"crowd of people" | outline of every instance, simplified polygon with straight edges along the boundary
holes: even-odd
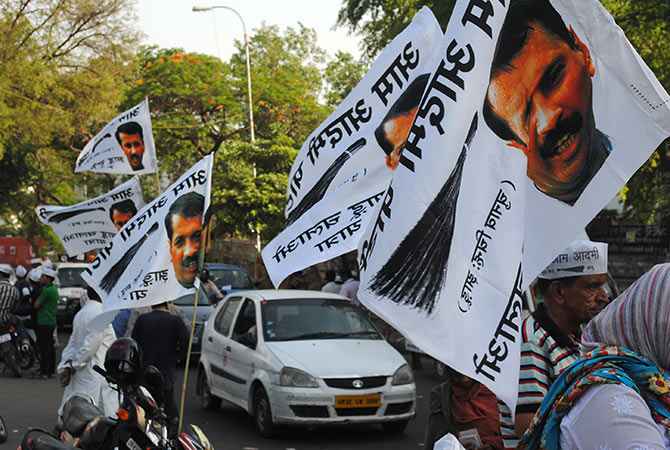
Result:
[[[565,449],[586,450],[670,449],[670,285],[670,264],[661,264],[654,267],[620,295],[607,276],[607,244],[576,240],[540,274],[534,285],[534,293],[539,303],[535,311],[523,319],[518,401],[514,414],[482,384],[450,370],[446,382],[435,388],[431,394],[429,422],[427,426],[425,448],[431,448],[448,433],[455,435],[466,448],[495,449]],[[600,256],[581,260],[586,251]]]
[[[167,303],[152,306],[150,310],[122,310],[115,317],[113,323],[102,328],[93,324],[93,320],[103,312],[102,301],[94,289],[88,287],[80,298],[80,308],[73,318],[72,331],[60,355],[60,362],[56,365],[56,314],[59,295],[54,282],[58,272],[48,263],[28,271],[19,265],[14,272],[7,266],[0,266],[0,330],[19,319],[34,330],[39,351],[39,368],[37,373],[24,373],[17,364],[8,364],[7,360],[11,355],[2,355],[6,367],[10,368],[15,377],[30,376],[34,378],[51,379],[57,374],[64,391],[58,413],[57,422],[62,418],[63,408],[70,398],[77,396],[90,400],[108,416],[114,416],[119,407],[119,395],[93,367],[103,367],[107,351],[118,337],[132,337],[140,349],[144,366],[154,365],[161,373],[163,377],[165,406],[172,434],[176,432],[178,424],[178,414],[174,390],[175,371],[177,360],[183,360],[187,349],[188,341],[188,331],[183,321]],[[10,280],[14,275],[16,280],[13,284]]]
[[[575,241],[540,274],[532,286],[536,307],[521,323],[521,355],[518,403],[514,413],[483,385],[453,370],[447,370],[446,381],[433,389],[424,446],[430,448],[449,432],[467,448],[502,449],[661,449],[670,448],[670,278],[670,264],[656,265],[620,295],[608,277],[606,244],[587,241]],[[0,267],[0,327],[18,316],[30,321],[35,331],[40,357],[39,378],[51,378],[57,372],[64,391],[59,413],[67,400],[75,395],[85,396],[111,416],[118,407],[118,396],[93,367],[103,365],[105,353],[117,337],[130,336],[136,341],[143,354],[144,363],[156,366],[165,378],[166,412],[176,428],[178,417],[174,389],[176,361],[186,352],[188,332],[181,318],[170,312],[168,303],[153,306],[150,312],[122,311],[114,322],[101,330],[91,327],[91,321],[102,312],[101,300],[93,289],[87,289],[81,300],[81,308],[74,318],[72,332],[57,365],[54,347],[58,294],[54,281],[57,272],[50,264],[28,271],[21,267],[15,269],[16,283],[9,282],[13,274],[7,267]],[[344,295],[357,304],[358,277],[356,271],[345,274],[328,271],[322,291]],[[202,282],[213,304],[223,296],[204,272]]]

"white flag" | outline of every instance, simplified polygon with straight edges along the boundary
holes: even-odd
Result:
[[[118,230],[138,212],[144,205],[141,187],[138,178],[134,178],[118,186],[111,191],[98,197],[70,206],[59,206],[41,205],[36,208],[36,212],[41,222],[51,227],[54,232],[61,240],[67,254],[72,257],[107,246]]]
[[[105,312],[126,308],[136,308],[169,301],[193,291],[203,231],[203,220],[210,202],[213,155],[208,155],[191,168],[155,200],[148,204],[114,237],[109,246],[101,250],[88,273],[82,274],[83,279],[98,292],[103,301],[103,308]]]
[[[368,222],[369,212],[380,197],[380,193],[390,180],[394,170],[403,165],[411,166],[411,161],[400,154],[400,149],[406,138],[431,71],[439,57],[439,49],[443,42],[443,34],[437,21],[429,9],[423,8],[414,18],[411,24],[394,39],[379,55],[366,75],[331,115],[307,139],[292,166],[287,193],[288,199],[285,211],[289,226],[263,250],[263,259],[273,282],[276,286],[287,276],[296,271],[355,249],[361,234]]]
[[[670,133],[670,98],[597,0],[520,0],[502,1],[459,0],[446,32],[447,52],[431,78],[403,154],[414,162],[414,172],[400,166],[377,206],[358,250],[362,284],[358,295],[364,305],[396,327],[424,351],[462,373],[485,384],[514,411],[518,392],[520,331],[523,293],[526,286],[591,220]]]
[[[105,126],[92,140],[88,142],[78,157],[75,166],[75,173],[88,171],[102,173],[125,174],[134,174],[139,175],[157,172],[157,165],[156,152],[153,137],[148,100],[146,99],[136,106],[122,113]]]

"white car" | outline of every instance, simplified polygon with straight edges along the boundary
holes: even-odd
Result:
[[[218,305],[205,324],[198,375],[197,392],[204,408],[215,408],[224,399],[243,408],[254,417],[256,426],[261,435],[268,437],[274,434],[277,425],[312,425],[342,423],[380,423],[387,432],[402,432],[415,413],[416,391],[412,372],[403,357],[380,336],[366,316],[345,297],[321,292],[292,290],[257,290],[231,293]]]

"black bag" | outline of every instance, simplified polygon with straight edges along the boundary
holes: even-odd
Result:
[[[452,419],[451,410],[451,384],[449,380],[436,386],[431,390],[429,404],[429,415],[426,428],[424,446],[424,450],[432,450],[436,441],[437,441],[445,435],[451,433],[457,436],[457,429]]]

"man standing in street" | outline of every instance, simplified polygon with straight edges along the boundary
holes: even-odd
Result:
[[[582,326],[598,314],[609,303],[607,280],[607,244],[582,240],[573,242],[569,247],[558,255],[554,260],[538,277],[538,287],[543,300],[534,313],[522,322],[521,364],[518,403],[514,417],[503,403],[499,403],[501,427],[505,448],[516,448],[518,438],[523,435],[554,381],[564,370],[579,358],[579,338]]]
[[[152,306],[152,312],[140,315],[134,325],[132,336],[142,350],[144,366],[155,365],[164,377],[165,408],[170,424],[171,434],[175,434],[178,426],[178,412],[174,392],[175,368],[178,360],[184,360],[187,349],[189,335],[185,325],[180,317],[169,312],[167,302]]]
[[[34,305],[37,312],[36,323],[36,329],[37,343],[40,354],[40,378],[50,378],[54,376],[55,367],[54,332],[56,328],[56,312],[58,300],[58,292],[53,282],[56,277],[56,271],[52,268],[46,265],[42,267],[42,274],[41,278],[42,290]]]
[[[19,293],[15,287],[11,284],[9,280],[12,274],[12,268],[6,265],[0,265],[0,336],[4,335],[8,332],[7,328],[12,319],[12,313],[19,299]],[[21,377],[21,370],[16,359],[16,353],[11,342],[0,342],[0,357],[16,377]]]

